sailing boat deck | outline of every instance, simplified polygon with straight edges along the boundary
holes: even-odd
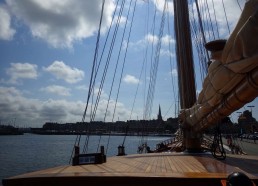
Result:
[[[243,172],[256,182],[258,183],[258,157],[251,156],[229,155],[226,160],[220,161],[215,159],[209,154],[205,154],[191,155],[183,153],[157,153],[153,154],[133,155],[126,156],[114,157],[108,158],[106,163],[94,165],[64,166],[21,175],[4,180],[3,184],[6,185],[62,185],[114,185],[141,185],[145,184],[156,185],[170,185],[174,183],[177,185],[221,185],[221,180],[226,179],[229,174],[233,172]]]

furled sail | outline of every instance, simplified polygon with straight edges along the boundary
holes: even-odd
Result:
[[[208,44],[208,48],[211,52],[211,63],[206,77],[203,84],[203,88],[195,104],[191,108],[182,110],[179,116],[183,127],[194,127],[194,131],[200,131],[212,125],[224,117],[229,115],[236,110],[240,108],[257,97],[258,93],[258,42],[257,44],[258,36],[258,0],[248,0],[246,3],[240,18],[234,30],[225,44],[222,48],[216,48],[219,41],[214,41]]]

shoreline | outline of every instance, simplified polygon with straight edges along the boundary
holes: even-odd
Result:
[[[35,132],[27,132],[27,133],[39,135],[92,135],[99,136],[97,135],[108,136],[108,135],[115,136],[148,136],[165,137],[173,137],[176,135],[174,134],[163,134],[157,133],[153,134],[151,133],[147,134],[131,133],[121,133],[117,132],[105,133],[94,133],[78,132],[62,132],[46,131],[39,131]]]

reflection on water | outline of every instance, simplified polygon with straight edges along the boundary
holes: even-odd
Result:
[[[4,178],[42,169],[68,164],[76,136],[68,135],[42,135],[24,134],[26,135],[10,136],[0,136],[0,181]],[[137,153],[137,148],[140,142],[141,137],[133,136],[127,136],[125,143],[125,150],[126,154],[132,154]],[[110,139],[109,148],[107,152],[107,156],[115,156],[117,153],[117,147],[122,144],[124,137],[122,136],[111,136]],[[161,141],[168,139],[168,137],[144,137],[148,140],[148,144],[153,150],[155,147],[155,145]],[[97,145],[99,141],[99,136],[91,136],[89,143],[90,144],[88,148],[90,153],[97,151]],[[108,136],[102,136],[100,144],[105,146],[106,149],[107,144]],[[83,137],[81,141],[86,140]]]

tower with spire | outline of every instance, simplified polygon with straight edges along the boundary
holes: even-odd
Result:
[[[159,123],[163,122],[163,117],[162,119],[160,104],[159,107],[159,111],[157,117],[157,119]]]

